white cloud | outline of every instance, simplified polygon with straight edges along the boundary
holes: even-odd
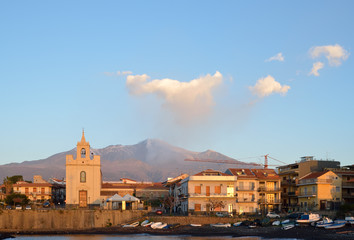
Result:
[[[310,49],[310,54],[313,59],[321,57],[323,54],[327,59],[328,61],[330,66],[338,66],[349,57],[349,52],[344,49],[344,48],[337,44],[336,45],[318,46],[314,47]]]
[[[150,77],[146,74],[140,75],[128,75],[127,78],[126,85],[132,95],[154,94],[163,100],[163,106],[172,112],[179,122],[187,122],[190,120],[194,120],[208,115],[213,105],[214,105],[213,90],[222,83],[223,75],[217,71],[214,75],[206,74],[208,75],[186,82],[170,79],[156,79],[149,81]]]
[[[119,71],[115,72],[104,72],[104,75],[109,76],[122,76],[132,74],[132,72],[130,71]]]
[[[268,59],[264,60],[267,62],[274,61],[284,61],[284,57],[281,52],[277,54],[278,55],[273,56]]]
[[[253,94],[258,96],[258,97],[262,98],[271,94],[275,93],[279,93],[283,95],[285,95],[288,91],[290,88],[290,86],[284,85],[282,86],[279,82],[275,81],[275,80],[272,76],[268,75],[267,77],[258,79],[257,84],[256,82],[255,86],[250,86],[249,88]]]
[[[310,71],[309,75],[319,76],[319,75],[318,71],[324,67],[324,64],[321,62],[315,62],[313,65],[311,72]]]

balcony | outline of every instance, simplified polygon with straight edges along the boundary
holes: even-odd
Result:
[[[352,193],[344,193],[342,194],[342,198],[354,198],[354,192],[350,192]]]
[[[229,195],[225,193],[216,194],[214,193],[207,194],[205,193],[191,193],[187,195],[190,197],[234,197],[234,195]]]
[[[251,187],[236,187],[236,191],[255,191],[256,188],[253,186],[249,186]]]
[[[281,200],[279,199],[259,199],[258,202],[260,204],[281,204]]]
[[[281,182],[281,186],[295,186],[298,182],[297,178],[296,180],[292,180],[288,179],[289,180],[282,180]]]
[[[323,184],[332,184],[333,182],[333,180],[331,179],[307,179],[299,181],[299,184],[296,184],[299,186],[306,185]]]
[[[315,197],[317,194],[317,192],[308,191],[306,192],[302,192],[297,195],[300,197]]]
[[[236,201],[238,203],[255,203],[256,202],[255,198],[237,198]]]
[[[258,192],[276,192],[280,191],[280,188],[278,187],[259,187],[258,190]]]
[[[293,191],[295,192],[288,192],[288,196],[290,197],[294,197],[298,196],[299,192],[298,194],[298,191]]]
[[[354,188],[354,183],[352,182],[342,182],[342,187],[345,188]]]

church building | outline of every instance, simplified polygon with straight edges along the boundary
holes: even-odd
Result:
[[[81,141],[77,143],[77,149],[76,160],[73,155],[66,155],[66,205],[70,206],[87,207],[95,205],[99,205],[102,201],[101,196],[100,198],[102,178],[100,156],[94,155],[90,151],[90,147],[89,142],[86,142],[84,134],[83,130]]]

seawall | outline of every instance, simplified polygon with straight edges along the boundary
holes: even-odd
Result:
[[[49,230],[51,231],[56,230],[60,231],[67,230],[80,230],[110,226],[114,226],[118,224],[121,224],[138,219],[146,215],[148,211],[140,210],[131,210],[127,211],[113,210],[5,210],[0,213],[0,231],[24,231]]]

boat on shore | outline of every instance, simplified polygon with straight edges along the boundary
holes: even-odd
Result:
[[[127,224],[123,225],[124,228],[137,227],[139,224],[139,222],[133,222],[135,223]]]
[[[301,218],[296,221],[296,222],[300,224],[307,224],[316,222],[320,220],[320,218],[319,214],[309,213],[311,214],[305,214],[300,217]]]
[[[347,223],[334,223],[330,225],[323,227],[326,229],[336,229],[344,227],[346,224]]]
[[[190,226],[195,227],[201,227],[203,225],[201,224],[190,224]]]
[[[284,230],[288,230],[294,228],[295,226],[295,224],[293,223],[288,222],[290,223],[286,223],[282,225],[282,229]]]
[[[215,224],[210,224],[211,227],[231,227],[231,224],[229,223],[219,223]]]
[[[162,222],[155,222],[149,226],[153,229],[157,229],[158,227],[159,226],[163,224]]]
[[[317,222],[316,227],[320,227],[320,228],[330,225],[334,223],[332,219],[325,217],[324,217],[322,221]]]
[[[243,223],[241,222],[237,222],[232,225],[236,227],[237,227],[241,225]]]
[[[274,226],[279,226],[281,222],[279,221],[275,221],[271,224]]]

